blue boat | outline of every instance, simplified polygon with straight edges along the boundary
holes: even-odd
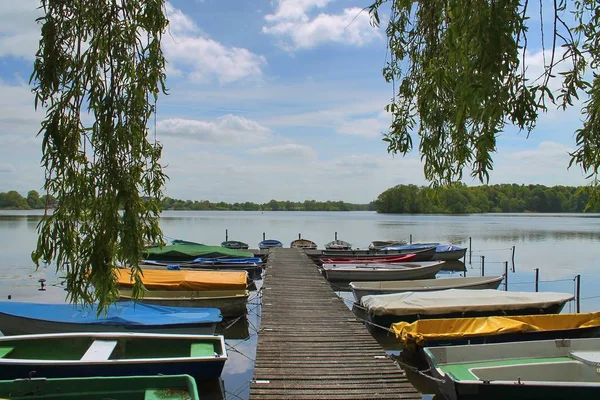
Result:
[[[283,247],[282,241],[281,243],[280,241],[273,239],[262,240],[258,245],[259,249],[279,248]]]
[[[166,333],[214,333],[217,323],[222,322],[222,314],[218,308],[172,307],[130,302],[118,302],[107,308],[106,312],[97,317],[98,311],[96,306],[85,306],[66,304],[49,304],[5,301],[0,303],[0,329],[4,335],[14,335],[48,333],[81,332],[143,332]]]
[[[246,258],[197,258],[193,260],[194,263],[207,264],[260,264],[264,261],[259,257],[248,257]]]
[[[0,337],[0,379],[4,380],[30,377],[34,370],[34,377],[60,378],[66,377],[170,375],[188,374],[197,380],[206,380],[218,378],[222,372],[227,356],[223,335],[131,333],[85,333],[42,334]]]

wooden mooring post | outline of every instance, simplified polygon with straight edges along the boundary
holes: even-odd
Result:
[[[504,264],[505,269],[504,276],[504,281],[505,291],[508,291],[508,274],[509,272],[508,261],[505,261]]]
[[[266,240],[266,235],[264,231],[262,235],[263,241]]]
[[[472,237],[469,237],[469,264],[472,265]]]
[[[226,229],[225,232],[225,241],[228,241],[228,229]]]
[[[579,273],[575,278],[576,282],[576,313],[580,313],[580,281],[581,277]]]
[[[539,268],[535,268],[535,292],[538,292],[539,290]]]
[[[481,255],[483,256],[479,256],[481,257],[481,276],[483,277],[485,274],[485,256]]]
[[[512,247],[512,254],[511,256],[512,266],[513,274],[515,271],[515,251],[516,247],[514,244]]]
[[[335,238],[336,242],[338,239],[338,234],[339,233],[335,232]]]

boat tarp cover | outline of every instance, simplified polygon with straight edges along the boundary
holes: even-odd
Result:
[[[368,312],[374,315],[433,315],[472,311],[516,310],[526,308],[545,308],[571,300],[574,295],[566,293],[542,292],[533,293],[529,292],[508,292],[491,289],[478,290],[472,289],[449,289],[449,290],[426,292],[407,292],[394,294],[374,295],[364,296],[361,301],[362,306],[367,308]]]
[[[570,314],[529,315],[525,316],[499,316],[470,318],[424,319],[412,323],[402,322],[392,324],[391,328],[399,340],[407,346],[415,345],[422,346],[428,340],[445,340],[514,333],[538,332],[543,331],[559,331],[600,326],[600,312],[592,313]]]
[[[145,288],[151,290],[166,290],[193,291],[216,290],[247,289],[247,271],[200,271],[178,270],[161,270],[143,269],[142,282]],[[129,269],[115,269],[119,285],[126,287],[132,287],[131,272]]]
[[[181,261],[192,260],[199,257],[208,258],[239,258],[254,257],[254,254],[249,252],[217,246],[209,246],[198,244],[176,244],[160,247],[152,247],[145,249],[143,254],[146,259],[160,261],[166,260]]]
[[[212,323],[219,323],[222,319],[221,311],[216,308],[172,307],[130,302],[118,302],[106,308],[107,312],[97,317],[97,306],[81,306],[69,304],[49,304],[5,301],[0,303],[0,313],[31,319],[63,323],[80,324],[115,325],[157,326],[179,324]]]

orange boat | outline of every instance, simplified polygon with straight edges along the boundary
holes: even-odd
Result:
[[[142,273],[142,282],[145,288],[151,290],[203,291],[228,290],[247,290],[247,271],[200,271],[178,270],[158,270],[144,269]],[[125,287],[132,287],[133,283],[130,269],[119,269],[115,271],[120,286]]]

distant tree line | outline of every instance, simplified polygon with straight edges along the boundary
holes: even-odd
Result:
[[[28,191],[27,197],[23,197],[19,192],[13,190],[5,193],[3,192],[0,193],[0,209],[17,209],[19,210],[36,209],[53,208],[57,202],[52,196],[46,196],[40,197],[40,194],[34,190]]]
[[[303,202],[296,202],[271,200],[266,203],[241,202],[231,203],[220,202],[214,203],[207,200],[198,201],[186,200],[182,200],[166,197],[163,202],[163,210],[220,210],[243,211],[360,211],[375,210],[373,203],[367,204],[358,204],[348,203],[341,201],[327,201],[323,202],[312,200],[306,200]]]
[[[446,213],[459,214],[463,213],[512,212],[516,213],[525,212],[536,212],[540,213],[555,212],[600,212],[600,206],[586,210],[590,192],[590,187],[582,187],[530,185],[505,184],[497,185],[469,186],[458,184],[449,187],[433,188],[410,185],[399,185],[389,189],[380,194],[374,202],[375,210],[379,213]]]

